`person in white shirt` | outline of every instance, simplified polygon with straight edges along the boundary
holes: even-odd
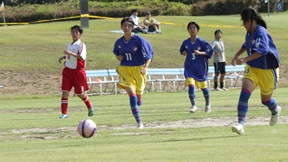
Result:
[[[148,32],[148,27],[146,25],[142,24],[138,16],[138,11],[137,9],[133,9],[132,12],[132,16],[131,14],[130,19],[131,17],[134,23],[134,26],[132,32],[137,33],[143,33],[147,34]]]
[[[226,72],[226,67],[227,63],[225,53],[224,43],[221,38],[222,38],[222,31],[218,29],[214,32],[215,38],[211,44],[214,52],[213,57],[213,62],[215,71],[214,82],[214,90],[218,90],[221,91],[225,90],[229,90],[224,87],[224,79]],[[220,88],[218,88],[218,79],[220,73]]]

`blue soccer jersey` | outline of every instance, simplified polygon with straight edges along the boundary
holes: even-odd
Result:
[[[204,40],[199,37],[198,36],[194,43],[193,44],[190,38],[186,40],[184,40],[180,48],[180,52],[181,54],[184,50],[187,53],[186,58],[184,65],[184,74],[185,78],[192,78],[197,81],[202,82],[207,80],[208,70],[208,59],[212,57],[213,53],[213,51],[212,47],[208,42]],[[206,55],[199,55],[194,53],[194,50],[198,50],[202,52],[206,52]]]
[[[274,43],[272,38],[266,29],[260,25],[258,25],[256,29],[251,35],[248,33],[246,34],[246,38],[245,42],[242,46],[242,48],[246,49],[248,55],[250,55],[256,52],[262,55],[262,56],[256,59],[247,62],[247,64],[253,67],[264,69],[271,69],[278,68],[280,63],[280,61],[278,51],[275,44]]]
[[[115,55],[119,55],[123,56],[123,60],[121,61],[120,65],[129,66],[135,66],[144,65],[146,61],[146,60],[154,58],[153,57],[154,53],[153,49],[151,45],[147,40],[142,37],[138,35],[133,35],[130,40],[126,41],[124,38],[124,36],[118,39],[115,43],[114,47],[113,52]]]

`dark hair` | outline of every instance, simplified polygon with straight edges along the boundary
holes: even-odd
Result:
[[[77,30],[80,32],[81,35],[83,32],[83,31],[82,27],[78,25],[75,25],[71,27],[70,30],[72,33],[72,30],[76,29]]]
[[[135,25],[135,24],[132,18],[128,17],[124,17],[121,21],[121,26],[125,23],[123,22],[127,22],[126,21],[133,26]]]
[[[265,22],[261,16],[256,10],[257,9],[251,8],[253,7],[249,7],[247,8],[242,10],[241,15],[241,19],[244,23],[245,22],[249,20],[255,20],[257,23],[258,24],[262,26],[267,29],[266,23]]]
[[[214,35],[216,36],[217,33],[221,33],[222,35],[222,31],[220,29],[216,29],[218,30],[215,30]]]
[[[187,30],[189,30],[189,26],[193,24],[193,26],[194,24],[199,32],[200,28],[199,26],[196,22],[192,21],[194,22],[189,22],[187,26]]]
[[[148,11],[147,10],[146,15],[151,15],[151,13],[152,12]]]
[[[137,9],[133,9],[132,12],[132,13],[137,12],[139,11]]]

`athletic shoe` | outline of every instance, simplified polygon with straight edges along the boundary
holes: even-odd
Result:
[[[68,114],[61,114],[63,115],[58,118],[68,118]]]
[[[242,125],[238,123],[238,124],[235,125],[231,127],[232,131],[233,132],[234,132],[240,135],[244,134],[244,129],[243,125]]]
[[[210,113],[211,111],[211,105],[207,106],[205,106],[205,111],[206,113]]]
[[[191,106],[190,109],[190,113],[195,113],[197,109],[197,106]]]
[[[94,107],[92,103],[92,107],[88,109],[88,116],[93,116],[94,114]]]
[[[143,129],[144,127],[145,126],[141,123],[138,123],[137,129],[138,128],[139,129]]]
[[[277,106],[278,112],[277,114],[273,115],[271,115],[270,124],[270,126],[274,126],[278,121],[280,116],[281,111],[281,107],[279,106]]]
[[[213,90],[217,91],[223,91],[223,89],[217,88]]]

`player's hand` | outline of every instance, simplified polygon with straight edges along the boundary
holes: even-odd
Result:
[[[65,58],[63,56],[59,58],[58,61],[60,64],[61,62],[61,61]]]
[[[147,68],[143,67],[140,72],[142,75],[146,74],[147,70]]]
[[[231,61],[231,65],[235,66],[236,64],[235,63],[237,59],[238,61],[238,57],[236,55]]]
[[[201,52],[198,50],[194,50],[194,53],[197,55],[201,55]]]
[[[245,63],[245,59],[241,58],[242,59],[237,59],[236,62],[237,65],[242,65],[242,63]]]
[[[123,60],[123,56],[121,55],[117,55],[116,57],[118,61],[122,61]]]
[[[184,50],[181,54],[184,56],[188,55],[187,54],[186,50],[185,52]]]

